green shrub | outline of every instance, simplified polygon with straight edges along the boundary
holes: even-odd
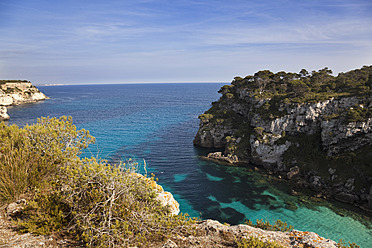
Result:
[[[91,247],[113,247],[117,244],[126,245],[136,245],[143,244],[151,240],[161,240],[191,222],[184,216],[173,216],[166,207],[161,206],[159,202],[155,200],[156,194],[146,181],[131,170],[131,165],[124,170],[119,167],[109,165],[103,162],[99,162],[94,159],[84,159],[75,166],[69,166],[64,169],[63,177],[61,180],[64,184],[64,189],[63,194],[67,202],[71,208],[71,211],[76,228],[83,240]]]
[[[263,241],[256,237],[250,236],[252,237],[247,238],[243,238],[239,241],[237,243],[237,247],[240,248],[283,248],[283,246],[274,242],[264,241]]]
[[[268,221],[267,220],[265,221],[261,219],[257,219],[255,225],[251,220],[247,220],[246,219],[245,224],[251,226],[265,230],[274,231],[288,232],[293,230],[293,226],[287,224],[287,223],[280,220],[276,220],[274,224],[272,224]]]
[[[103,161],[98,161],[94,158],[90,159],[85,158],[62,168],[53,192],[38,195],[35,199],[27,208],[25,214],[26,218],[18,223],[23,232],[31,232],[39,234],[47,234],[67,230],[86,243],[88,247],[107,247],[144,245],[149,242],[162,241],[173,234],[183,231],[189,231],[193,220],[184,215],[171,215],[169,209],[161,205],[156,199],[156,193],[148,181],[153,182],[153,178],[147,180],[133,171],[132,162],[124,168],[107,164]]]
[[[33,194],[36,189],[48,188],[50,183],[56,176],[60,167],[69,161],[76,159],[82,149],[86,148],[89,144],[94,142],[94,138],[84,129],[76,131],[76,126],[73,126],[71,117],[63,117],[59,118],[40,118],[37,123],[20,129],[17,125],[8,126],[0,122],[0,201],[4,203],[16,200],[25,194]]]
[[[254,130],[259,137],[262,137],[265,129],[262,127],[255,127]]]
[[[15,125],[7,126],[3,123],[0,124],[0,195],[2,204],[11,201],[27,196],[28,204],[16,221],[21,232],[29,232],[43,235],[57,233],[68,232],[84,242],[90,247],[140,246],[149,242],[160,241],[182,231],[188,231],[193,220],[184,215],[173,216],[167,207],[162,206],[156,198],[157,194],[153,188],[155,178],[147,178],[136,173],[138,165],[135,160],[129,159],[124,163],[117,165],[109,165],[104,161],[79,157],[83,149],[95,140],[86,130],[77,130],[73,124],[70,116],[59,118],[40,118],[36,124],[20,128]]]
[[[52,192],[54,193],[42,192],[38,193],[32,201],[29,201],[21,216],[17,221],[18,226],[21,233],[29,232],[34,234],[43,235],[49,235],[53,233],[60,232],[64,230],[67,227],[71,220],[71,216],[68,214],[70,210],[69,206],[65,202],[61,194],[62,193],[58,191]]]
[[[200,114],[198,118],[204,122],[208,121],[214,117],[212,114]]]
[[[349,242],[349,246],[348,244],[347,246],[344,240],[339,240],[338,244],[336,245],[340,248],[360,248],[359,246],[354,243]]]

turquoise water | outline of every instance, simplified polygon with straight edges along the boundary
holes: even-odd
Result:
[[[39,87],[50,99],[43,102],[12,107],[8,111],[11,117],[10,123],[21,125],[35,122],[37,117],[71,115],[78,128],[88,129],[97,140],[96,144],[91,146],[85,156],[98,156],[114,161],[136,156],[138,161],[146,160],[147,171],[154,173],[163,187],[174,195],[181,205],[181,211],[204,219],[211,218],[232,224],[243,223],[245,219],[266,219],[272,221],[279,219],[284,220],[299,230],[314,231],[325,237],[337,241],[341,238],[367,248],[372,247],[372,221],[350,213],[339,214],[340,210],[327,204],[310,202],[290,195],[285,185],[267,181],[266,177],[248,167],[242,168],[224,166],[200,159],[199,155],[205,155],[209,150],[194,147],[192,141],[199,125],[197,117],[211,106],[211,102],[219,99],[218,90],[223,84],[142,84],[138,85],[100,85]]]

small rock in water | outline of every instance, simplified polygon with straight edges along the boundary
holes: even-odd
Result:
[[[300,193],[292,189],[290,193],[292,196],[298,196]]]

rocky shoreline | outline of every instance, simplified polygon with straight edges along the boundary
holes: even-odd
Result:
[[[231,85],[223,86],[219,92],[223,95],[218,101],[213,103],[211,108],[200,116],[200,126],[194,140],[194,145],[224,151],[211,153],[205,156],[209,158],[232,164],[246,163],[262,166],[270,173],[280,178],[290,180],[297,185],[311,190],[321,198],[331,198],[341,202],[351,204],[366,211],[371,215],[372,205],[372,172],[371,168],[372,154],[372,98],[370,93],[359,94],[355,91],[349,92],[351,88],[340,89],[330,94],[330,90],[319,93],[317,101],[313,100],[315,93],[308,94],[312,96],[311,100],[306,100],[306,92],[290,91],[289,86],[298,91],[293,85],[294,81],[309,92],[309,88],[297,78],[311,85],[316,83],[311,76],[303,77],[299,74],[288,74],[295,79],[284,80],[282,74],[278,75],[266,71],[244,78],[235,78]],[[258,92],[258,88],[265,80],[272,83],[271,91],[276,92],[284,88],[288,90],[277,96],[272,93],[266,95],[261,95],[262,91]],[[327,80],[336,87],[339,79],[335,78]],[[361,72],[357,70],[349,72],[354,79],[356,74]],[[362,67],[369,71],[372,67]],[[316,80],[317,73],[312,73]],[[272,75],[263,77],[261,74]],[[296,100],[290,99],[297,96]],[[301,93],[302,98],[298,97]]]
[[[294,195],[300,194],[296,191],[306,191],[308,196],[311,198],[332,199],[344,203],[349,204],[358,209],[362,210],[364,215],[372,216],[372,208],[370,204],[372,199],[372,190],[368,193],[360,194],[350,193],[354,186],[354,180],[352,179],[348,180],[342,188],[338,187],[333,187],[323,182],[322,177],[316,176],[312,173],[303,173],[298,166],[291,167],[289,170],[283,171],[276,171],[268,170],[266,167],[262,166],[264,170],[266,170],[268,174],[275,177],[280,180],[286,180],[297,190],[292,190],[291,194]],[[247,161],[241,161],[235,156],[229,155],[225,156],[222,152],[213,152],[205,156],[201,156],[202,159],[208,160],[228,166],[252,166],[252,164]],[[329,169],[330,176],[333,176],[333,170]],[[254,170],[259,171],[258,167],[254,167]]]
[[[32,103],[48,99],[48,97],[38,90],[32,83],[28,81],[12,80],[0,80],[0,120],[7,120],[11,117],[7,114],[7,107],[17,105],[28,103]]]
[[[313,232],[293,230],[289,231],[270,231],[244,224],[236,225],[231,226],[227,224],[222,224],[217,221],[208,219],[196,223],[193,227],[194,231],[192,235],[188,234],[173,236],[162,242],[151,243],[148,247],[165,248],[181,248],[191,247],[195,248],[236,247],[237,240],[248,239],[251,237],[260,239],[265,242],[273,242],[284,247],[306,247],[313,248],[317,247],[330,248],[334,248],[339,247],[335,241],[324,238]],[[58,237],[51,235],[46,235],[34,236],[29,233],[23,234],[17,234],[14,229],[13,224],[11,224],[11,218],[19,213],[27,203],[24,199],[16,202],[9,204],[5,210],[1,213],[0,220],[0,247],[3,248],[17,247],[21,248],[58,247],[86,247],[82,243],[66,237]]]

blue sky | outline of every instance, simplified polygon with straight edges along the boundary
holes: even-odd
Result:
[[[310,71],[328,67],[333,70],[335,74],[372,64],[372,0],[273,0],[269,1],[257,0],[197,0],[86,0],[0,0],[0,79],[27,79],[36,84],[51,83],[77,84],[98,83],[175,82],[229,82],[236,76],[246,76],[260,70],[299,72],[303,67]]]

